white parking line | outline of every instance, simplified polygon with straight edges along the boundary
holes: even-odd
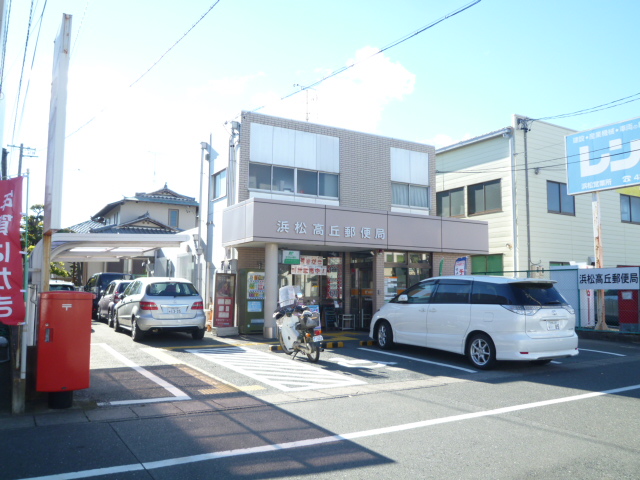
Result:
[[[108,345],[101,343],[93,345],[99,345],[113,356],[118,359],[127,366],[133,369],[139,373],[167,390],[174,397],[167,397],[147,399],[131,400],[104,402],[99,402],[98,406],[137,404],[144,403],[154,403],[168,401],[182,401],[192,399],[186,393],[152,373],[136,364],[132,361]]]
[[[600,396],[616,394],[640,389],[640,384],[599,392],[595,392],[512,406],[445,417],[398,425],[343,434],[339,434],[312,439],[254,447],[208,453],[143,463],[125,465],[36,477],[21,480],[67,480],[117,474],[127,472],[156,469],[225,458],[292,449],[346,441],[427,427],[479,418],[506,414],[518,411],[595,398]]]
[[[188,349],[186,352],[196,355],[206,360],[237,372],[265,384],[283,391],[301,391],[305,390],[333,388],[365,384],[366,382],[314,366],[304,361],[292,361],[290,357],[285,358],[247,348],[232,346],[234,347],[218,348]]]
[[[423,359],[412,357],[396,354],[391,353],[378,350],[374,350],[363,348],[358,348],[361,350],[392,356],[407,359],[414,361],[430,364],[436,365],[459,370],[464,371],[470,373],[477,373],[477,371],[461,367],[446,364],[437,362],[429,361]]]
[[[599,353],[616,356],[624,357],[627,355],[617,353],[602,351],[579,348],[579,351],[585,351],[590,352]]]

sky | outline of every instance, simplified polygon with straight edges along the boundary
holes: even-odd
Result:
[[[423,143],[441,147],[509,126],[514,113],[532,118],[553,117],[605,104],[596,112],[547,121],[580,131],[640,116],[640,60],[637,51],[637,20],[640,16],[639,0],[576,1],[452,0],[214,0],[4,0],[11,4],[2,82],[3,146],[9,150],[9,175],[18,174],[18,145],[35,148],[35,156],[23,157],[22,172],[29,170],[29,205],[43,203],[54,44],[64,14],[72,15],[62,207],[63,227],[87,221],[105,205],[139,193],[155,191],[167,185],[173,191],[199,200],[201,142],[210,142],[222,159],[228,158],[229,124],[245,110]]]

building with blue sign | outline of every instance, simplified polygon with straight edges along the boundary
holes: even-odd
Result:
[[[640,187],[631,185],[638,182],[640,124],[637,119],[581,133],[558,125],[514,115],[510,126],[437,150],[436,161],[437,215],[483,220],[489,223],[489,255],[475,255],[471,257],[471,273],[505,273],[547,270],[555,266],[590,264],[595,261],[592,204],[591,191],[600,190],[600,203],[603,255],[603,267],[640,265],[640,250],[637,246],[640,230]],[[577,161],[588,153],[598,153],[598,158],[585,163]]]

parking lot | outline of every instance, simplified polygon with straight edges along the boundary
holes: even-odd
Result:
[[[633,344],[581,339],[579,356],[554,361],[544,367],[522,362],[499,362],[494,370],[482,371],[473,369],[463,356],[418,347],[398,346],[391,351],[381,351],[364,332],[325,332],[326,346],[318,364],[309,363],[304,355],[293,359],[278,349],[275,340],[265,340],[262,336],[214,337],[209,334],[201,341],[195,341],[189,335],[178,333],[147,336],[141,343],[134,343],[127,334],[115,332],[103,323],[94,321],[92,338],[91,388],[75,392],[75,404],[100,416],[100,411],[115,412],[113,407],[129,407],[120,411],[124,413],[134,409],[141,411],[180,411],[184,408],[205,410],[250,405],[254,402],[285,403],[314,398],[362,395],[383,390],[399,390],[461,382],[494,383],[532,379],[597,365],[622,364],[640,358],[640,346]]]

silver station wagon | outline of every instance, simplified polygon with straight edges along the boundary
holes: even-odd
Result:
[[[575,331],[575,315],[573,309],[554,286],[554,281],[541,279],[480,276],[450,276],[429,278],[420,282],[395,297],[374,314],[370,326],[370,335],[382,349],[391,348],[394,343],[422,346],[466,355],[470,363],[478,369],[490,369],[497,360],[517,360],[545,364],[554,359],[578,355],[578,338]]]
[[[164,331],[184,332],[192,334],[193,339],[199,340],[204,337],[205,329],[205,318],[203,300],[192,283],[185,279],[165,277],[147,277],[134,280],[126,289],[122,295],[120,302],[115,305],[114,327],[117,333],[123,329],[130,330],[133,341],[138,341],[147,333],[151,332],[156,333]]]

